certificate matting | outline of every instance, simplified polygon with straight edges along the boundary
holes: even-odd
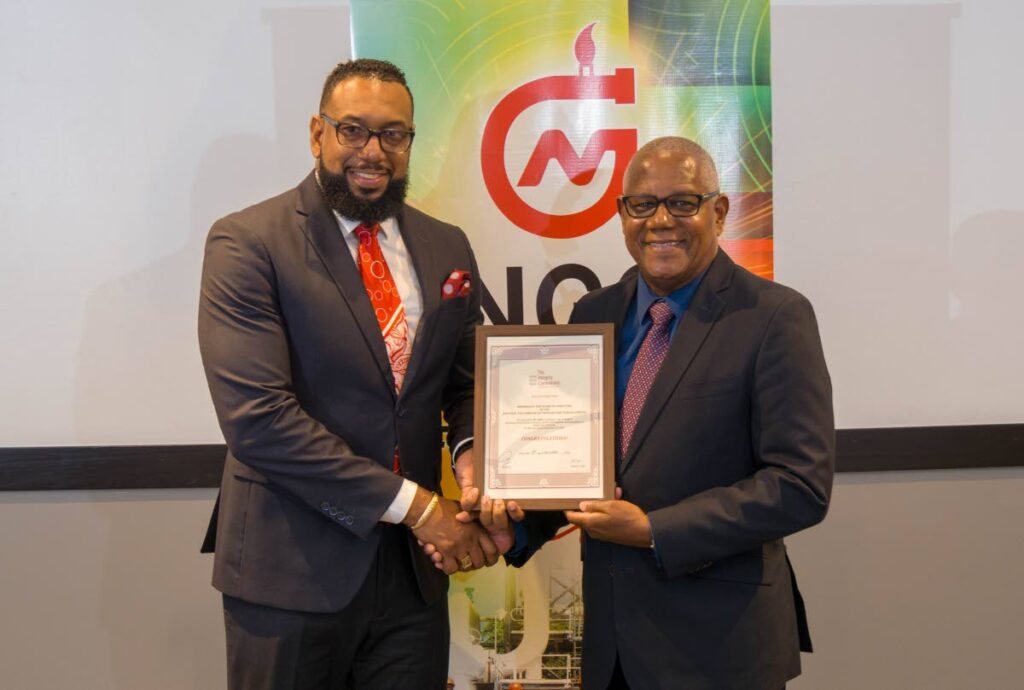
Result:
[[[613,332],[612,324],[575,324],[550,326],[481,326],[476,330],[476,379],[474,461],[476,482],[482,493],[493,498],[514,499],[526,509],[574,509],[582,499],[612,499],[614,491],[613,472],[614,459]]]

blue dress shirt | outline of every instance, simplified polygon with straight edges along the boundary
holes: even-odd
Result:
[[[704,276],[704,272],[693,280],[664,297],[660,297],[653,292],[641,275],[638,277],[636,297],[628,310],[620,332],[616,362],[616,411],[621,408],[628,382],[640,348],[652,324],[648,311],[652,304],[660,299],[668,305],[675,317],[670,326],[669,339],[673,337]]]

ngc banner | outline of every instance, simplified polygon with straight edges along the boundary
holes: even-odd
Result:
[[[354,55],[392,60],[406,72],[415,100],[416,141],[411,154],[411,203],[466,230],[476,253],[485,290],[485,315],[491,324],[565,323],[574,302],[586,291],[615,282],[632,263],[622,241],[615,200],[621,192],[623,170],[638,146],[658,136],[677,135],[697,140],[718,163],[722,189],[733,202],[721,244],[731,257],[757,274],[772,278],[772,177],[769,0],[351,0]],[[545,547],[522,572],[498,566],[481,572],[454,576],[451,589],[452,645],[451,669],[458,689],[507,687],[513,678],[528,688],[530,678],[565,682],[542,687],[572,687],[577,684],[582,619],[577,535],[573,533]]]

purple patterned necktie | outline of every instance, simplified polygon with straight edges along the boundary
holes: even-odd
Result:
[[[629,378],[620,413],[620,427],[619,440],[620,458],[624,457],[630,442],[643,405],[668,349],[670,329],[674,314],[668,305],[661,299],[651,305],[648,311],[652,324],[641,345]]]

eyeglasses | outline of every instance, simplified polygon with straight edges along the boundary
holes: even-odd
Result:
[[[675,217],[688,217],[696,215],[699,211],[704,201],[721,193],[717,191],[704,194],[681,193],[659,198],[652,195],[632,195],[619,197],[628,215],[634,218],[647,218],[652,216],[656,213],[658,206],[664,203],[669,214]]]
[[[338,142],[341,145],[350,148],[360,149],[366,146],[371,138],[376,136],[383,151],[393,153],[403,153],[409,150],[412,144],[415,132],[411,130],[389,128],[380,130],[374,130],[358,124],[346,122],[342,123],[322,113],[319,116],[327,123],[335,128]]]

